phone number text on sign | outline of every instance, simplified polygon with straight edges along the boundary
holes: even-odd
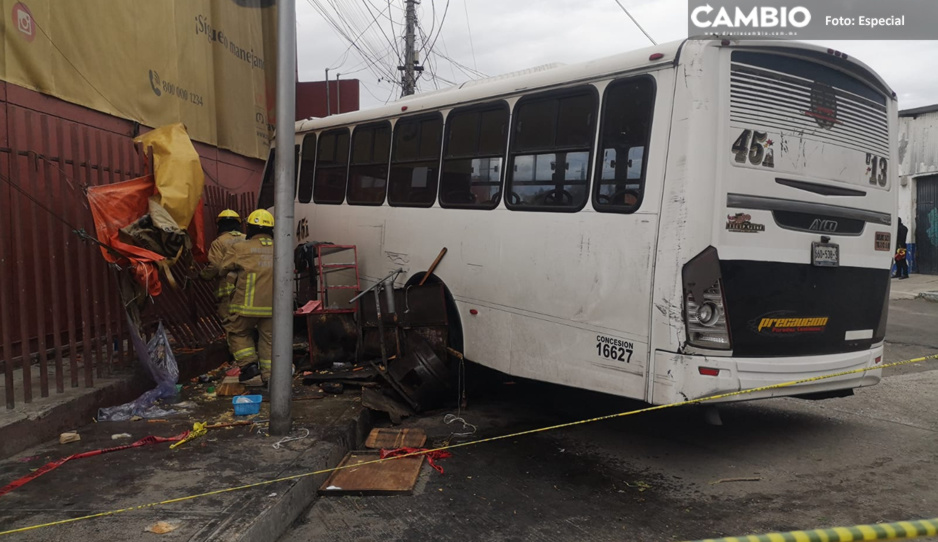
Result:
[[[597,344],[596,342],[597,355],[608,360],[622,361],[628,364],[634,351],[634,344],[631,342],[611,337],[601,335],[597,335]]]

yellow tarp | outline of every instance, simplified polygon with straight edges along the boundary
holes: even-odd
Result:
[[[204,185],[204,176],[199,156],[192,143],[183,124],[177,123],[161,127],[137,137],[134,141],[142,144],[145,150],[152,148],[156,183],[158,203],[168,212],[182,230],[187,229],[201,199]]]

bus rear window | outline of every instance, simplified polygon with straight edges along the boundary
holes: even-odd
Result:
[[[593,192],[593,206],[599,212],[633,213],[640,206],[644,192],[647,149],[649,142],[655,98],[655,83],[651,77],[644,76],[635,78],[613,81],[605,91],[600,141],[600,154],[597,158],[596,171],[597,180]]]

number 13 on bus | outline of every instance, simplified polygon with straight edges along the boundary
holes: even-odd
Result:
[[[418,281],[443,246],[450,248],[432,278],[444,284],[449,311],[449,344],[477,363],[513,375],[663,404],[856,369],[867,371],[739,397],[748,399],[784,395],[837,396],[880,381],[896,203],[895,162],[896,98],[884,81],[866,65],[840,52],[801,43],[693,39],[622,54],[583,64],[536,69],[409,97],[383,107],[297,122],[296,218],[307,224],[313,238],[357,245],[365,287],[399,267]],[[260,206],[272,206],[272,159],[262,188]]]

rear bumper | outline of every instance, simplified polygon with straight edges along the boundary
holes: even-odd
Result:
[[[746,358],[730,357],[713,357],[701,355],[686,355],[660,351],[655,353],[650,403],[666,404],[812,378],[845,371],[865,369],[869,370],[795,385],[752,392],[714,400],[712,402],[726,402],[805,394],[855,388],[873,385],[879,382],[882,372],[875,360],[883,355],[882,344],[867,350],[854,352],[805,357]],[[700,375],[699,367],[720,370],[717,376]]]

